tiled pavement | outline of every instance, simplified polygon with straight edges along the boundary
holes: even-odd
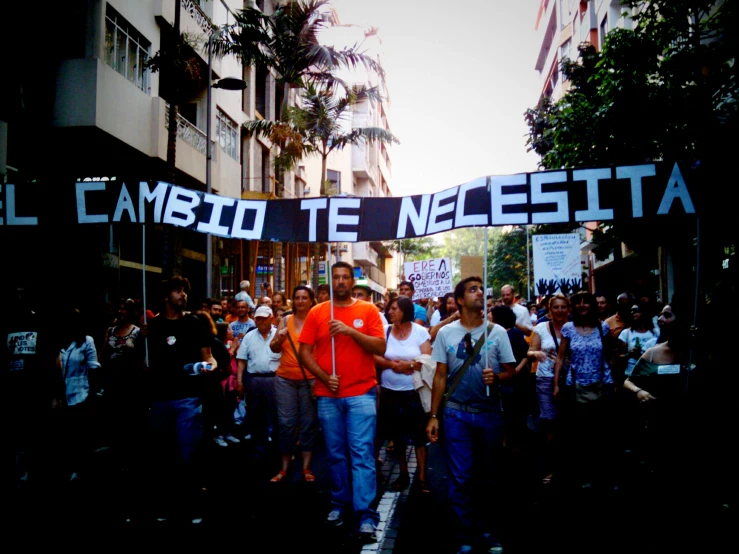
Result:
[[[382,469],[382,477],[379,481],[379,487],[378,494],[381,494],[377,509],[380,515],[380,521],[377,532],[377,542],[364,545],[361,552],[377,552],[381,554],[390,554],[394,549],[402,519],[397,508],[407,502],[409,494],[413,487],[417,465],[415,451],[411,445],[407,447],[406,455],[411,481],[410,486],[401,492],[393,491],[390,485],[399,475],[399,466],[395,457],[386,451],[383,445],[379,456],[383,460]]]

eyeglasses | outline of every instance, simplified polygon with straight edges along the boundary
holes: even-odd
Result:
[[[471,333],[470,334],[469,332],[464,335],[463,340],[465,348],[465,351],[469,357],[473,356],[474,352],[474,346],[473,348]]]
[[[637,308],[632,308],[631,311],[631,313],[639,313],[639,309]]]

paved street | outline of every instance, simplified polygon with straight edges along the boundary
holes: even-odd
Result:
[[[275,468],[254,460],[250,441],[212,450],[210,478],[202,496],[203,522],[199,525],[181,526],[169,521],[160,523],[149,513],[146,498],[136,496],[136,483],[114,468],[110,450],[97,451],[93,468],[80,482],[56,491],[25,489],[19,493],[9,528],[17,532],[36,529],[41,517],[47,530],[82,526],[91,532],[114,532],[116,536],[126,536],[131,532],[154,529],[181,538],[190,533],[221,537],[227,542],[262,547],[278,552],[314,551],[344,553],[374,552],[403,554],[421,552],[453,552],[445,496],[446,477],[441,447],[433,445],[429,453],[430,496],[420,493],[414,483],[402,494],[390,490],[389,484],[397,475],[397,463],[384,451],[377,506],[381,516],[377,543],[361,545],[352,534],[350,524],[334,531],[323,526],[329,503],[329,478],[322,445],[317,449],[313,466],[318,480],[314,486],[302,482],[298,466],[294,467],[289,480],[278,485],[267,483]],[[730,533],[736,521],[734,511],[712,500],[709,491],[691,491],[690,482],[676,483],[671,494],[656,491],[649,475],[631,474],[619,491],[600,496],[592,491],[563,492],[554,485],[544,486],[536,483],[533,458],[524,453],[511,458],[500,468],[501,480],[500,498],[491,498],[490,502],[503,502],[499,536],[507,553],[562,551],[570,552],[734,552]],[[411,470],[415,467],[415,457],[410,446],[407,453]]]

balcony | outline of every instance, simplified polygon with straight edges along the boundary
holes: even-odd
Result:
[[[202,45],[206,38],[210,33],[216,27],[211,20],[200,7],[195,0],[181,0],[180,26],[181,32],[199,38]],[[154,7],[154,17],[159,25],[166,25],[170,27],[174,25],[175,0],[155,0]],[[213,58],[213,71],[218,75],[222,74],[220,58]],[[195,48],[196,53],[207,63],[206,57],[201,48]]]
[[[52,122],[52,126],[60,128],[97,128],[148,156],[155,155],[156,147],[152,140],[152,122],[155,118],[155,107],[158,100],[140,89],[98,58],[86,58],[82,59],[68,59],[61,62],[57,70],[56,81],[56,92]]]
[[[177,116],[177,136],[183,141],[205,156],[207,152],[206,134],[178,113]],[[164,121],[165,129],[169,130],[169,117],[167,117],[169,110],[169,104],[165,103],[165,119]]]
[[[368,242],[361,242],[353,244],[353,254],[354,262],[364,267],[371,266],[377,267],[379,260],[378,253],[372,248]]]

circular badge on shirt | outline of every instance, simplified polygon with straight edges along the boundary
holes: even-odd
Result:
[[[355,328],[360,328],[364,326],[363,320],[359,319],[355,319],[353,323]]]
[[[166,340],[167,344],[171,346],[175,344],[177,339],[176,338],[175,336],[168,336]]]

